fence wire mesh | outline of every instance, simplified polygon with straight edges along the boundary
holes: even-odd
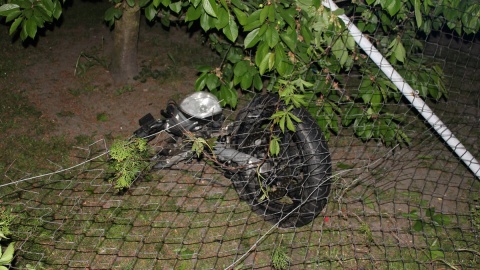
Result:
[[[2,183],[1,199],[3,207],[10,209],[16,217],[11,227],[12,239],[16,244],[14,269],[34,268],[39,269],[243,269],[327,269],[334,268],[357,269],[476,269],[480,268],[480,182],[407,103],[384,104],[393,107],[407,118],[405,129],[412,142],[409,147],[387,147],[375,141],[362,142],[347,128],[342,128],[327,141],[332,161],[331,189],[327,205],[312,222],[300,227],[279,228],[239,197],[234,185],[214,163],[192,158],[166,169],[153,172],[140,178],[126,192],[118,193],[106,179],[105,163],[108,148],[104,140],[74,150],[78,165],[40,176],[9,168]],[[447,100],[435,101],[427,100],[428,104],[476,158],[480,157],[480,91],[480,44],[478,37],[462,36],[441,32],[425,37],[426,49],[420,57],[434,58],[444,68],[449,96]],[[352,74],[344,89],[357,87],[364,74]],[[236,112],[224,111],[228,119],[233,119]]]

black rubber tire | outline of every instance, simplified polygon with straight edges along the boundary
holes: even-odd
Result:
[[[270,137],[272,133],[270,117],[278,108],[283,109],[284,105],[280,103],[277,95],[269,94],[256,97],[244,108],[239,113],[235,122],[232,142],[236,149],[269,163],[273,169],[259,177],[256,173],[248,175],[240,170],[232,176],[233,184],[241,199],[247,201],[255,212],[264,216],[266,220],[276,223],[278,222],[280,227],[298,227],[303,226],[313,221],[326,205],[330,190],[331,160],[326,141],[318,125],[311,115],[304,109],[292,109],[293,114],[302,120],[298,123],[294,121],[296,132],[290,132],[285,126],[285,133],[281,132],[276,124],[273,133],[281,138],[279,155],[272,158],[268,156]],[[269,186],[267,199],[260,186],[260,178],[263,186]]]

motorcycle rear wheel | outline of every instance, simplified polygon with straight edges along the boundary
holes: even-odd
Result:
[[[290,111],[302,121],[300,122],[293,121],[296,132],[288,131],[285,126],[285,133],[281,132],[277,124],[272,127],[271,117],[278,109],[286,108],[279,100],[278,96],[274,94],[269,94],[256,97],[244,108],[238,114],[235,122],[232,143],[237,150],[253,156],[268,164],[271,169],[263,173],[250,173],[240,170],[232,176],[233,184],[241,199],[247,201],[255,212],[264,216],[265,220],[276,223],[281,227],[301,227],[313,221],[325,207],[330,190],[331,164],[330,154],[324,137],[318,125],[311,115],[304,109],[295,109]],[[273,157],[269,154],[269,145],[272,134],[280,138],[280,153]]]

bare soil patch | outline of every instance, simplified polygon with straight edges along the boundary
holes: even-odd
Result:
[[[158,78],[146,77],[143,83],[139,80],[132,85],[114,86],[113,82],[108,70],[104,65],[108,65],[113,34],[107,26],[101,23],[100,17],[97,24],[88,23],[84,25],[81,20],[76,24],[68,23],[79,9],[95,9],[108,7],[108,5],[80,1],[64,13],[64,25],[46,33],[38,41],[36,45],[25,48],[26,60],[24,60],[23,81],[18,86],[33,105],[42,113],[41,117],[55,123],[55,135],[61,134],[72,138],[79,135],[92,135],[97,138],[102,138],[106,135],[118,136],[130,134],[135,129],[139,118],[149,112],[158,114],[159,109],[163,108],[169,99],[180,97],[192,91],[197,72],[196,65],[210,63],[218,58],[208,47],[203,45],[200,33],[190,32],[184,27],[171,27],[168,31],[159,24],[149,25],[142,19],[139,47],[139,65],[150,71],[158,71]],[[190,52],[195,51],[195,56],[186,56],[186,50]]]

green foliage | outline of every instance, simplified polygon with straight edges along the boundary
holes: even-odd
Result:
[[[417,210],[413,210],[409,213],[404,215],[405,217],[413,219],[414,221],[412,228],[414,231],[419,232],[429,227],[431,228],[441,226],[446,226],[450,224],[450,217],[441,213],[435,214],[435,208],[431,207],[426,210],[425,218],[421,218]]]
[[[85,74],[89,69],[95,66],[100,66],[106,69],[108,69],[109,65],[108,61],[104,56],[100,55],[100,48],[98,48],[94,47],[93,49],[92,47],[92,52],[81,52],[78,58],[76,63],[74,72],[75,76],[81,76]]]
[[[110,182],[115,182],[115,188],[119,190],[129,188],[138,175],[149,167],[150,163],[147,159],[150,149],[146,140],[139,138],[133,138],[129,140],[115,140],[110,148],[110,167],[113,171],[112,175],[109,179]]]
[[[59,19],[62,13],[62,7],[63,1],[57,0],[42,0],[38,1],[28,0],[7,0],[0,8],[0,16],[4,16],[7,23],[11,23],[9,33],[12,35],[19,32],[22,40],[29,38],[36,38],[38,28],[44,28],[46,24],[50,24],[55,20]]]
[[[97,121],[104,122],[108,121],[108,116],[106,112],[100,112],[102,113],[98,113],[96,116]]]
[[[290,111],[293,109],[293,106],[289,106],[288,108],[281,110],[279,110],[272,115],[271,118],[273,120],[273,124],[278,124],[278,125],[283,133],[285,132],[285,125],[289,131],[295,132],[296,130],[294,123],[294,121],[298,123],[302,121]]]
[[[435,213],[435,208],[431,207],[426,210],[425,217],[422,218],[416,210],[412,210],[409,214],[404,214],[404,216],[415,221],[412,227],[413,231],[417,232],[421,232],[428,233],[427,229],[432,229],[436,227],[444,227],[449,225],[451,221],[449,216],[445,215],[441,213]],[[431,260],[443,259],[445,256],[444,250],[441,247],[437,238],[435,238],[433,242],[429,244],[426,253],[427,257]]]
[[[271,156],[278,156],[278,155],[280,152],[280,139],[279,137],[272,134],[269,146],[269,151]]]
[[[272,256],[272,265],[274,269],[279,270],[288,269],[291,259],[287,254],[286,252],[286,248],[285,247],[280,245],[276,247],[273,251]]]
[[[0,245],[0,270],[6,270],[9,268],[6,266],[9,266],[13,259],[13,257],[15,250],[14,245],[15,243],[13,242],[8,245],[8,247],[2,252],[2,248]]]
[[[201,137],[195,137],[193,133],[187,133],[187,135],[189,139],[192,144],[192,146],[191,150],[198,156],[196,157],[200,157],[205,150],[206,146],[210,152],[212,152],[216,142],[217,138],[213,137],[213,138],[206,139]]]
[[[409,144],[410,140],[402,128],[403,118],[389,111],[384,105],[389,102],[399,102],[402,94],[359,49],[338,16],[344,13],[358,19],[354,22],[375,40],[378,48],[422,97],[431,97],[438,100],[447,96],[440,67],[424,59],[419,59],[414,55],[423,49],[423,44],[416,37],[416,33],[429,33],[433,30],[439,30],[442,25],[457,26],[456,32],[477,33],[480,27],[476,24],[480,14],[473,12],[480,4],[467,0],[472,7],[454,0],[444,5],[458,8],[453,12],[443,9],[438,1],[419,1],[415,0],[393,1],[369,1],[365,4],[360,1],[334,12],[322,6],[319,1],[283,1],[275,2],[251,1],[232,1],[218,6],[215,12],[208,11],[205,7],[194,3],[185,10],[186,21],[192,24],[196,20],[208,34],[213,48],[224,57],[224,61],[219,68],[201,68],[195,87],[196,91],[207,89],[219,97],[225,105],[236,107],[238,90],[259,91],[266,87],[269,91],[278,92],[286,104],[292,103],[295,107],[311,104],[308,109],[317,119],[318,123],[328,138],[331,133],[337,133],[340,125],[352,127],[356,135],[365,141],[373,139],[380,140],[387,145],[392,146],[398,143]],[[354,90],[347,91],[342,87],[347,74],[355,70],[365,75]],[[234,23],[240,34],[236,37],[220,34],[226,27],[221,16],[227,12],[235,19]],[[285,112],[280,112],[275,116],[279,125],[284,126],[289,118]],[[271,141],[271,153],[276,149],[274,140]],[[472,10],[469,15],[465,15],[464,10]]]
[[[11,233],[9,228],[14,217],[9,211],[4,209],[5,208],[0,208],[0,240],[8,239],[8,235]],[[7,270],[12,261],[15,250],[14,245],[16,244],[13,242],[11,242],[4,251],[1,245],[0,248],[0,270]]]
[[[10,230],[9,228],[14,217],[10,212],[2,207],[1,209],[0,207],[0,241],[4,239],[8,239],[8,237],[6,237],[10,234]]]

